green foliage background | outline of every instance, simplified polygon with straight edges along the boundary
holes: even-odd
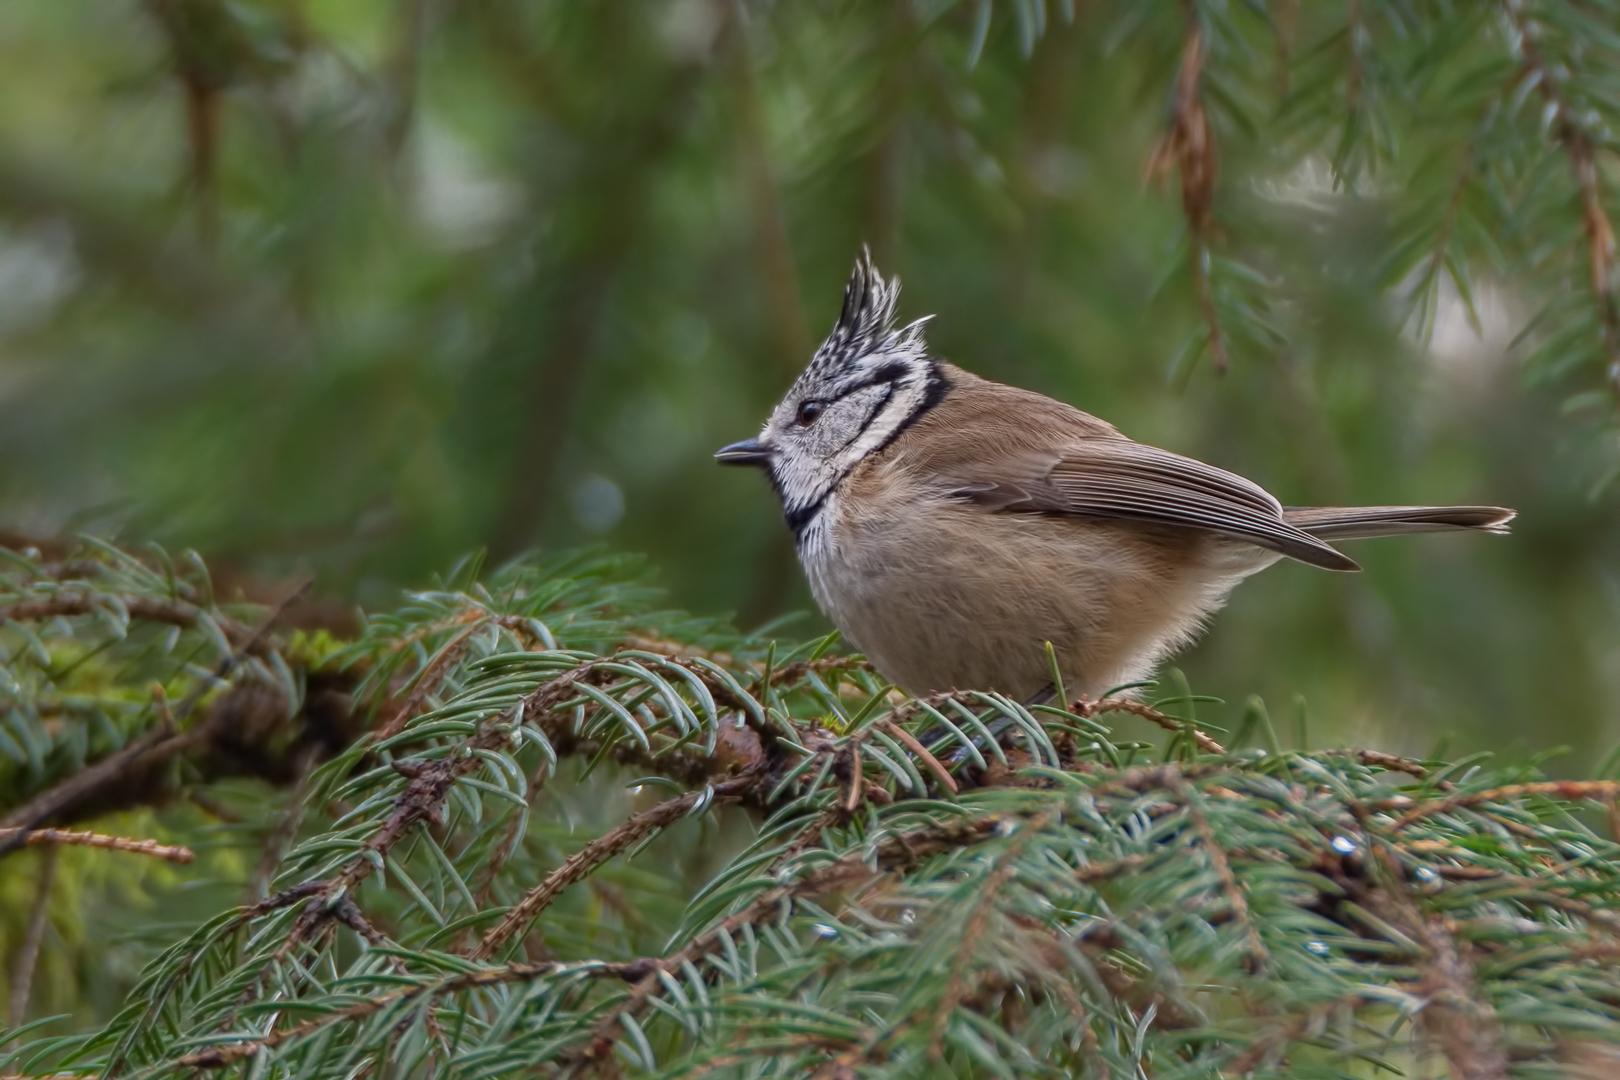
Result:
[[[1447,730],[1489,746],[1603,745],[1619,706],[1613,430],[1590,297],[1574,172],[1511,54],[1506,8],[1399,3],[1335,4],[1193,5],[1210,28],[1205,96],[1218,149],[1214,283],[1234,361],[1223,378],[1207,362],[1176,181],[1144,182],[1144,166],[1167,123],[1186,24],[1185,5],[1082,3],[537,4],[424,0],[72,0],[0,11],[0,520],[33,535],[90,527],[195,547],[260,576],[315,570],[323,592],[378,601],[469,548],[565,547],[591,541],[648,553],[679,604],[701,612],[739,611],[750,626],[788,610],[812,611],[764,484],[711,467],[711,449],[753,431],[831,319],[859,243],[906,280],[905,315],[935,314],[935,348],[975,371],[1051,393],[1111,419],[1133,435],[1246,472],[1292,503],[1486,501],[1522,510],[1513,541],[1437,538],[1357,546],[1369,573],[1344,580],[1288,565],[1245,587],[1187,669],[1208,693],[1306,699],[1319,725],[1416,751]],[[1605,197],[1612,206],[1613,24],[1601,6],[1543,4],[1549,63],[1579,58],[1569,86],[1597,142]],[[1434,348],[1403,332],[1412,292],[1440,294]],[[1488,340],[1476,340],[1436,253],[1476,303]],[[1562,301],[1530,342],[1505,346],[1549,298]],[[187,102],[209,117],[203,172]]]
[[[712,449],[754,431],[831,320],[860,243],[906,282],[902,314],[931,314],[934,348],[972,370],[1062,397],[1144,439],[1246,473],[1290,503],[1487,502],[1519,508],[1512,538],[1425,537],[1356,544],[1361,576],[1283,565],[1245,585],[1183,665],[1205,721],[1237,728],[1258,693],[1290,745],[1354,744],[1420,755],[1448,736],[1454,752],[1576,750],[1545,768],[1585,777],[1620,732],[1620,448],[1610,367],[1620,359],[1614,258],[1592,216],[1615,219],[1620,20],[1611,2],[1317,2],[593,0],[56,0],[0,5],[0,529],[13,547],[82,530],[204,552],[222,598],[272,598],[310,574],[321,619],[339,628],[354,603],[381,612],[469,549],[558,551],[586,544],[647,553],[673,605],[754,628],[790,611],[809,613],[783,631],[808,640],[825,629],[799,579],[772,496],[758,477],[713,468]],[[197,874],[76,849],[62,853],[39,1007],[106,1017],[153,949],[239,897],[285,794],[239,777],[226,793],[252,809],[235,830],[186,801],[97,821],[111,832],[216,836]],[[1216,172],[1207,220],[1186,191],[1169,131],[1189,114],[1176,84],[1195,30]],[[11,959],[35,882],[29,853],[0,873],[0,929]],[[13,708],[6,808],[52,779]],[[1231,368],[1217,373],[1197,283],[1204,265]],[[608,828],[624,808],[582,795],[559,820]],[[126,722],[151,724],[150,700],[134,682]],[[665,930],[689,893],[664,880]]]

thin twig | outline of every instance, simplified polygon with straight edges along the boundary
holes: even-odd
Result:
[[[1248,939],[1250,951],[1256,963],[1263,965],[1269,960],[1270,956],[1252,919],[1246,897],[1232,869],[1228,858],[1199,802],[1199,795],[1182,779],[1178,786],[1200,840],[1200,844],[1215,870],[1234,917],[1243,928]]]
[[[1431,771],[1421,763],[1411,759],[1380,751],[1353,748],[1339,750],[1333,749],[1316,751],[1323,756],[1338,756],[1351,757],[1365,765],[1379,768],[1389,771],[1401,772],[1423,781],[1429,777]],[[1455,786],[1449,781],[1440,781],[1436,786],[1443,791],[1451,791]]]
[[[596,867],[632,846],[643,837],[682,818],[702,799],[709,796],[715,801],[729,801],[760,780],[758,774],[750,774],[698,791],[689,792],[639,813],[569,857],[510,909],[501,922],[487,932],[470,956],[475,961],[486,961],[533,921],[564,889],[588,876]]]
[[[183,724],[205,695],[213,688],[213,684],[221,683],[240,663],[242,657],[256,652],[262,649],[271,629],[289,606],[305,594],[313,586],[313,577],[302,580],[267,612],[241,645],[233,645],[232,651],[217,662],[210,680],[198,680],[174,715]],[[167,704],[160,691],[160,703],[166,710]]]
[[[1088,719],[1111,712],[1125,712],[1148,720],[1169,731],[1188,734],[1197,745],[1207,753],[1224,756],[1227,752],[1225,747],[1190,722],[1171,717],[1150,706],[1130,698],[1112,697],[1093,702],[1083,699],[1073,705],[1072,709],[1076,714]]]
[[[1424,803],[1407,812],[1392,828],[1399,829],[1427,816],[1486,803],[1537,795],[1554,797],[1574,801],[1587,800],[1606,802],[1620,795],[1620,781],[1549,781],[1504,786],[1473,793],[1455,794],[1446,798]]]
[[[473,635],[488,623],[477,617],[482,612],[472,611],[463,616],[461,620],[470,623],[441,647],[431,662],[420,672],[409,694],[390,719],[377,730],[373,741],[386,740],[401,731],[417,714],[424,701],[441,688],[443,682],[465,651]]]
[[[1200,313],[1205,325],[1212,364],[1217,373],[1225,373],[1229,367],[1229,358],[1210,279],[1211,248],[1215,229],[1212,208],[1217,166],[1214,138],[1201,97],[1201,84],[1205,61],[1205,42],[1194,5],[1187,4],[1187,24],[1169,125],[1149,156],[1146,172],[1149,179],[1166,175],[1173,166],[1179,171],[1183,209],[1189,227],[1189,260]]]
[[[961,940],[955,951],[945,991],[934,1013],[930,1057],[937,1062],[942,1061],[943,1033],[950,1017],[965,996],[964,976],[996,907],[996,900],[1001,888],[1016,871],[1016,860],[1032,837],[1036,836],[1047,823],[1046,815],[1039,815],[1021,825],[1018,834],[997,857],[996,864],[984,881],[971,913],[962,931]]]
[[[313,745],[301,755],[296,767],[298,778],[291,792],[286,798],[274,824],[266,835],[260,857],[249,880],[248,894],[254,901],[266,897],[286,851],[296,837],[308,810],[308,799],[318,753]]]
[[[75,831],[50,828],[28,829],[13,827],[0,827],[0,840],[16,840],[23,846],[81,846],[115,850],[151,856],[177,863],[186,864],[195,860],[194,852],[188,847],[169,845],[153,840],[141,840],[86,831]]]
[[[50,897],[56,872],[58,849],[54,846],[42,850],[36,895],[17,957],[10,989],[7,1027],[18,1028],[24,1023],[34,975],[48,920]]]
[[[173,734],[160,726],[111,755],[50,787],[0,819],[0,826],[14,827],[18,831],[8,839],[0,838],[0,857],[23,846],[22,835],[101,786],[115,781],[131,772],[167,758],[190,745],[194,738],[191,732]]]

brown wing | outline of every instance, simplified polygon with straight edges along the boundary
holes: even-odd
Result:
[[[1246,479],[1195,460],[1119,437],[1075,438],[1047,453],[1016,454],[998,461],[978,461],[953,494],[998,511],[1042,513],[1129,520],[1200,529],[1240,539],[1326,569],[1348,571],[1360,569],[1354,560],[1284,520],[1282,507],[1268,492]]]

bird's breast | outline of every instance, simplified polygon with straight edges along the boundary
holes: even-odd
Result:
[[[928,490],[897,488],[885,498],[859,491],[840,490],[799,538],[799,554],[816,601],[853,647],[865,653],[884,676],[914,695],[954,689],[996,690],[1022,700],[1034,696],[1051,680],[1045,642],[1056,648],[1067,689],[1092,695],[1141,677],[1171,648],[1184,643],[1242,575],[1223,568],[1211,537],[1184,530],[1170,534],[1126,523],[986,511]]]

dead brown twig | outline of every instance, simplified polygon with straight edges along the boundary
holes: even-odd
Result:
[[[12,827],[0,827],[0,840],[19,840],[22,846],[84,846],[146,855],[184,864],[194,861],[194,852],[187,847],[170,845],[147,839],[141,840],[86,831],[74,831],[49,828],[39,829],[28,829]]]
[[[865,788],[863,765],[858,741],[852,740],[850,744],[850,788],[844,804],[845,813],[853,814],[859,803]]]
[[[1429,769],[1415,760],[1380,751],[1362,749],[1320,750],[1323,756],[1340,756],[1354,758],[1362,764],[1390,771],[1401,772],[1420,780],[1428,779],[1430,773]],[[1449,791],[1455,786],[1448,781],[1441,781],[1437,786],[1442,790]]]
[[[1214,298],[1209,270],[1210,252],[1215,230],[1212,208],[1217,169],[1216,149],[1210,123],[1201,99],[1201,85],[1206,55],[1203,34],[1195,13],[1189,12],[1169,124],[1150,154],[1145,171],[1149,180],[1166,176],[1173,166],[1179,171],[1183,209],[1190,232],[1190,265],[1199,308],[1205,326],[1212,364],[1218,374],[1229,369],[1229,357]]]
[[[958,793],[958,784],[941,762],[918,740],[903,728],[890,719],[883,722],[884,728],[902,743],[923,762],[945,788],[952,794]]]

